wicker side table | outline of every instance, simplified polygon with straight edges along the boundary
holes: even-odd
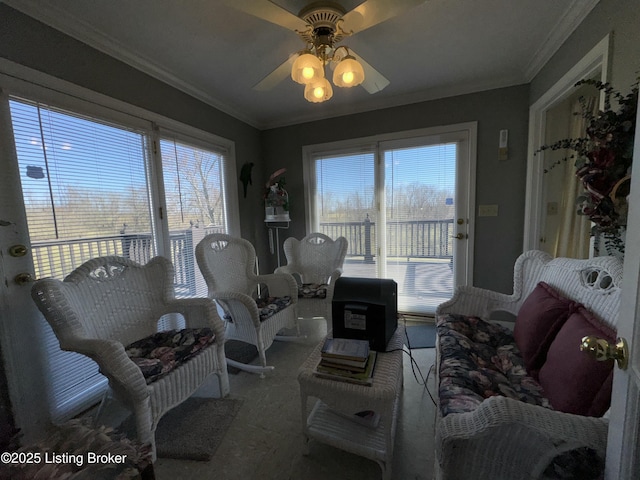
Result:
[[[311,438],[344,450],[376,461],[381,467],[384,480],[390,479],[399,402],[403,384],[403,353],[404,327],[399,325],[394,335],[389,342],[385,353],[379,352],[377,357],[372,386],[366,386],[320,378],[313,373],[320,359],[321,342],[300,368],[298,375],[301,397],[303,434],[305,439],[306,452],[308,453],[308,443]],[[376,411],[381,417],[376,428],[359,424],[345,417],[354,413],[368,410]],[[317,399],[311,413],[307,416],[309,396]]]

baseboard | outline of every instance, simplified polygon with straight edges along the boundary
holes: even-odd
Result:
[[[399,313],[399,321],[420,323],[431,324],[435,324],[435,316],[426,314],[406,313]]]

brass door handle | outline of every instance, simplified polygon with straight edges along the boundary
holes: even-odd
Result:
[[[581,339],[580,350],[587,353],[592,356],[598,361],[604,361],[612,359],[616,360],[619,368],[623,370],[627,368],[629,355],[626,340],[618,337],[615,344],[610,344],[607,340],[592,336],[586,336]]]
[[[451,238],[455,238],[461,240],[465,238],[465,234],[461,233],[456,234],[458,235],[452,235]]]

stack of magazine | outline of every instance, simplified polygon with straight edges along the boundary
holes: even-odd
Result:
[[[314,373],[319,377],[357,384],[370,386],[372,383],[373,372],[375,365],[377,352],[370,350],[368,341],[363,340],[336,338],[327,338],[321,350],[321,359]]]

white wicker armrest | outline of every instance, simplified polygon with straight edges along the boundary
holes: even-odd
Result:
[[[508,295],[493,291],[470,286],[458,286],[455,290],[452,298],[448,301],[439,305],[436,311],[437,314],[454,313],[464,315],[474,315],[486,319],[493,311],[507,311],[516,314],[519,307],[518,299],[512,295]]]
[[[277,297],[290,296],[293,303],[297,302],[297,293],[298,291],[296,279],[291,275],[286,273],[275,273],[271,274],[265,274],[256,276],[256,282],[266,284],[269,290],[269,295]]]
[[[301,275],[299,270],[295,268],[295,265],[284,265],[286,266],[281,266],[276,268],[274,271],[275,274],[288,274],[292,275],[296,274]]]
[[[260,326],[260,321],[259,310],[255,300],[250,296],[246,294],[234,291],[218,291],[214,292],[210,292],[210,297],[221,302],[224,306],[230,310],[228,313],[234,318],[241,315],[244,319],[248,312],[248,315],[255,326]],[[238,305],[239,302],[241,306]]]
[[[68,342],[65,346],[65,350],[71,350],[85,355],[93,359],[98,365],[102,373],[109,378],[111,384],[116,392],[126,392],[126,397],[136,402],[142,401],[150,395],[143,375],[140,369],[128,356],[122,343],[112,340],[90,339],[75,338],[72,342]]]
[[[548,409],[501,396],[487,398],[475,411],[461,414],[451,414],[439,420],[436,435],[438,461],[447,478],[472,478],[477,479],[518,478],[524,472],[530,472],[530,478],[538,478],[554,457],[566,451],[580,447],[592,448],[604,458],[606,447],[608,423],[607,419],[568,414]],[[489,449],[486,441],[491,441]]]
[[[343,269],[341,268],[336,268],[336,269],[332,271],[327,283],[330,285],[334,284],[337,279],[343,274]]]

